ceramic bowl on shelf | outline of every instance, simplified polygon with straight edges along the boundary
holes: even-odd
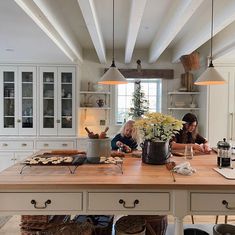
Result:
[[[175,107],[180,108],[185,106],[185,102],[181,101],[175,101]]]
[[[196,108],[197,105],[195,103],[191,103],[190,105],[189,103],[190,108]]]

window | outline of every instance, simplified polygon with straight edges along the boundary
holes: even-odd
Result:
[[[136,79],[128,79],[128,84],[124,84],[120,85],[117,86],[116,97],[116,110],[115,114],[116,114],[115,118],[117,124],[121,124],[125,121],[124,120],[128,119],[128,114],[129,110],[132,105],[133,91],[134,93],[135,87],[135,83]],[[152,112],[161,112],[162,106],[161,108],[162,100],[162,80],[160,79],[139,79],[141,82],[141,89],[145,94],[146,99],[149,101],[149,111]]]

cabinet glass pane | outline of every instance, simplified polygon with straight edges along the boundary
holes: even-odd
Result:
[[[3,103],[4,107],[3,106],[4,112],[4,128],[14,128],[15,126],[15,91],[14,76],[14,72],[4,72],[3,74],[4,92],[4,101]]]
[[[62,72],[61,75],[61,80],[62,78],[61,83],[72,83],[72,73],[70,72]]]
[[[54,87],[54,73],[48,72],[44,72],[43,75],[43,127],[46,128],[54,128]]]
[[[22,72],[22,115],[22,128],[33,128],[33,73],[31,72]]]
[[[62,121],[61,126],[63,128],[72,128],[72,73],[62,73],[61,76],[61,118]]]

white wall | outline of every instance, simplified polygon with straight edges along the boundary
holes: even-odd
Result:
[[[162,105],[164,113],[167,113],[167,91],[177,90],[180,86],[181,74],[185,72],[181,63],[177,64],[173,64],[170,62],[171,56],[170,54],[166,54],[162,55],[160,59],[155,64],[151,64],[147,63],[148,59],[148,56],[144,50],[140,50],[136,52],[133,56],[132,63],[128,64],[125,64],[120,61],[124,61],[124,51],[117,50],[115,53],[115,60],[117,68],[125,68],[136,69],[136,61],[140,58],[143,69],[174,69],[174,80],[163,80],[163,103]],[[88,50],[83,52],[84,57],[84,61],[80,68],[81,70],[81,79],[80,81],[82,90],[87,90],[87,85],[88,81],[96,84],[103,74],[104,68],[108,68],[111,64],[111,60],[107,61],[107,64],[105,65],[100,64],[94,51]],[[89,116],[90,121],[84,124],[85,118],[84,109],[80,113],[80,124],[79,135],[86,135],[84,130],[84,126],[86,125],[91,128],[95,132],[100,132],[104,127],[99,125],[99,120],[104,118],[104,111],[99,110],[97,111],[92,110],[92,112],[88,110],[86,112],[86,117]],[[112,135],[116,134],[121,127],[114,124],[114,98],[111,104],[112,109],[110,115],[111,118],[109,134]],[[115,87],[111,87],[112,95],[113,99],[115,96]],[[111,58],[110,50],[107,57]]]

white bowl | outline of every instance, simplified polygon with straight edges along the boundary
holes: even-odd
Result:
[[[191,103],[189,106],[192,108],[196,108],[196,104],[195,103]]]
[[[185,106],[185,102],[181,101],[175,101],[175,107],[184,107]]]

